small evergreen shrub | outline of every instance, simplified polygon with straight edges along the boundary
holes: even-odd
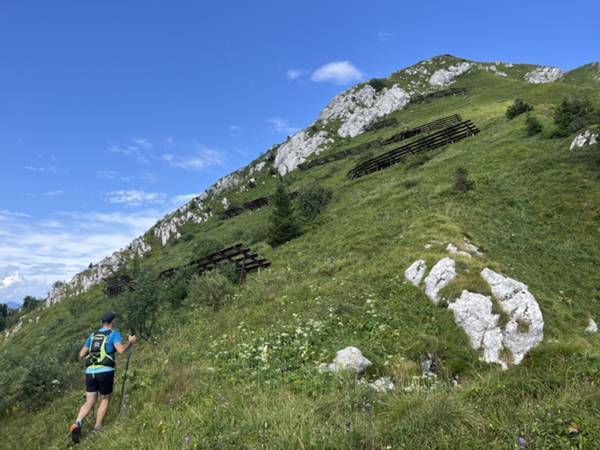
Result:
[[[578,97],[569,99],[565,98],[557,108],[554,114],[554,121],[557,127],[556,137],[564,137],[576,132],[597,121],[600,121],[600,114],[595,110],[593,105],[589,98],[585,97]]]
[[[301,190],[297,199],[299,212],[303,218],[309,220],[315,217],[324,210],[331,199],[332,195],[332,191],[319,185],[313,184]]]
[[[474,185],[474,182],[468,179],[468,173],[466,169],[462,167],[456,169],[454,176],[455,177],[454,190],[460,193],[465,193],[473,189]]]
[[[407,189],[411,189],[416,186],[418,185],[418,181],[413,179],[407,179],[402,183],[405,188]]]
[[[277,246],[282,244],[296,237],[300,234],[299,226],[294,212],[294,208],[289,194],[286,189],[282,181],[278,186],[276,191],[272,199],[273,208],[270,219],[269,238],[270,245]]]
[[[219,269],[193,276],[190,284],[187,302],[194,306],[204,305],[209,307],[215,311],[217,311],[224,305],[226,301],[235,291],[234,285],[231,282]]]
[[[526,103],[521,99],[515,99],[512,105],[508,107],[506,112],[506,116],[509,120],[522,114],[533,110],[533,106]]]
[[[368,83],[376,92],[380,92],[381,91],[385,88],[385,83],[384,79],[378,78],[374,78],[370,80],[369,79]]]
[[[541,123],[536,117],[532,115],[528,115],[526,119],[526,129],[528,136],[532,136],[539,133],[543,130],[543,127]]]

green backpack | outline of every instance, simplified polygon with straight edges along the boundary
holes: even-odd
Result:
[[[90,339],[90,344],[89,353],[86,359],[86,367],[97,368],[109,367],[114,368],[116,364],[114,357],[114,352],[109,355],[106,351],[106,344],[108,337],[112,332],[112,330],[106,330],[102,331],[98,331],[91,334]]]

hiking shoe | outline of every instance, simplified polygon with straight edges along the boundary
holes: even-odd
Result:
[[[72,441],[74,444],[78,444],[80,442],[81,434],[81,425],[77,423],[73,423],[70,427],[69,431],[71,435]]]

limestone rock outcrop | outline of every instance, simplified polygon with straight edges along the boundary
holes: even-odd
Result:
[[[456,276],[455,262],[452,258],[446,257],[436,263],[425,280],[425,294],[430,298],[432,302],[436,304],[440,301],[439,292],[451,282]]]
[[[457,77],[465,73],[471,69],[471,63],[465,62],[461,62],[461,63],[454,65],[449,66],[447,69],[440,69],[434,72],[431,76],[428,83],[432,86],[446,86],[453,83]]]
[[[378,92],[368,84],[361,87],[352,88],[336,96],[324,109],[318,119],[324,122],[336,119],[342,121],[338,132],[339,137],[354,137],[365,131],[366,127],[380,118],[404,107],[410,101],[410,95],[397,85],[384,89]]]
[[[473,348],[480,351],[481,359],[489,363],[498,363],[505,369],[511,364],[519,364],[527,353],[543,340],[544,319],[538,303],[525,284],[485,267],[479,274],[488,284],[494,298],[483,294],[464,290],[457,299],[448,299],[448,308],[453,311],[455,323],[465,330]],[[441,300],[439,294],[440,290],[449,285],[457,275],[455,262],[451,257],[445,257],[436,263],[425,279],[425,293],[435,304]],[[424,260],[416,260],[405,272],[406,280],[418,287],[426,269]],[[507,320],[503,326],[500,322],[500,312],[506,315]],[[473,245],[470,249],[475,255],[478,249]],[[457,252],[456,246],[452,246],[451,251]],[[495,300],[498,310],[494,312]],[[593,328],[591,321],[589,329]]]
[[[557,67],[541,66],[526,74],[525,76],[525,80],[533,84],[540,84],[552,82],[559,80],[563,75],[563,73],[561,69]]]
[[[597,132],[591,129],[587,129],[577,133],[570,146],[570,150],[573,151],[580,149],[584,149],[596,144],[600,142],[600,133]]]

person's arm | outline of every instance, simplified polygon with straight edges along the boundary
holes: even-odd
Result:
[[[115,348],[119,354],[121,354],[128,350],[137,340],[136,336],[134,335],[129,335],[127,344],[122,344],[121,342],[117,343],[114,344]]]
[[[91,336],[88,336],[84,342],[84,343],[81,349],[80,348],[79,357],[80,359],[84,358],[88,353],[91,345]]]
[[[79,357],[80,359],[85,357],[87,354],[90,348],[84,345],[81,349],[79,353]]]

